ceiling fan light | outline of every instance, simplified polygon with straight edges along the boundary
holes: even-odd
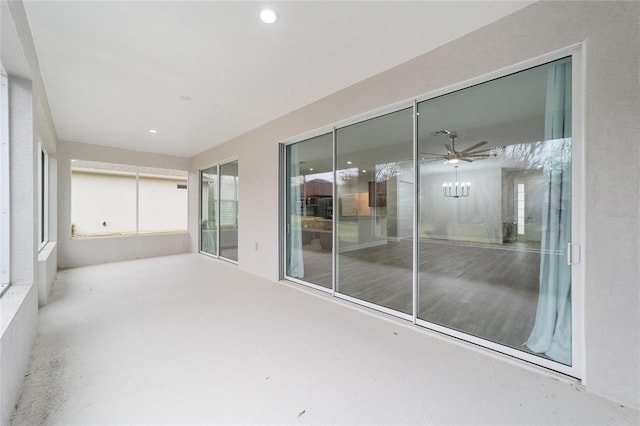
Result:
[[[455,158],[453,159],[448,160],[448,163],[451,164],[455,164],[459,162],[459,159]]]

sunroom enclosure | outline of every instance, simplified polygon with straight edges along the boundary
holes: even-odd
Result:
[[[571,55],[548,62],[451,91],[416,99],[362,119],[356,119],[283,144],[284,170],[283,277],[432,329],[580,378],[575,324],[581,313],[572,303],[572,264],[579,261],[578,247],[571,244],[574,195],[572,159],[572,86],[576,70]]]

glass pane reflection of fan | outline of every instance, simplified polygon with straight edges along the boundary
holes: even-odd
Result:
[[[443,135],[447,135],[451,142],[445,144],[446,154],[420,153],[421,158],[425,162],[441,161],[444,160],[446,164],[454,164],[460,161],[471,162],[475,160],[490,158],[494,156],[491,152],[492,148],[477,150],[479,148],[487,144],[487,141],[482,141],[471,146],[461,151],[457,151],[455,148],[455,140],[457,137],[457,133],[445,129],[432,133],[433,136]]]

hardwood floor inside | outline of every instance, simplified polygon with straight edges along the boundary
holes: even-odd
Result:
[[[419,245],[420,270],[419,275],[419,318],[424,320],[521,350],[528,351],[524,345],[534,324],[538,296],[540,261],[539,243],[518,243],[506,245],[467,244],[437,240],[422,240]],[[389,241],[385,244],[342,253],[338,256],[337,265],[338,272],[337,289],[339,293],[408,314],[412,314],[412,242],[408,240]],[[304,246],[305,277],[301,279],[331,289],[331,252],[321,249],[317,239]]]

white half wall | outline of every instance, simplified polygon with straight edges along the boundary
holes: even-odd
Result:
[[[582,379],[588,390],[635,407],[640,407],[640,271],[637,261],[640,257],[639,219],[640,183],[638,167],[640,156],[640,100],[638,47],[640,2],[539,2],[470,34],[382,73],[365,80],[195,156],[191,163],[191,174],[197,178],[198,169],[226,158],[237,157],[240,163],[239,196],[239,268],[271,280],[279,280],[278,231],[279,178],[278,173],[278,142],[380,108],[454,85],[581,43],[583,47],[584,90],[580,93],[585,101],[583,115],[582,162],[584,181],[584,211],[578,212],[584,225],[583,246],[584,282],[580,284],[585,300],[576,300],[574,306],[585,311],[584,372]],[[198,188],[193,183],[190,188],[190,226],[192,250],[197,250],[198,232],[197,216]],[[617,184],[623,178],[625,185]]]
[[[60,206],[58,218],[58,266],[62,268],[80,266],[183,253],[190,251],[190,233],[177,233],[72,239],[71,234],[71,159],[107,162],[188,171],[190,162],[188,158],[134,151],[75,142],[60,142],[58,146],[58,206]],[[189,210],[189,215],[197,214],[197,210]],[[189,185],[193,184],[190,178]]]
[[[18,400],[27,368],[29,364],[31,351],[37,335],[38,319],[38,286],[11,286],[0,300],[0,368],[2,372],[0,376],[0,425],[4,426],[9,424],[10,417]]]
[[[39,275],[38,292],[38,298],[39,306],[43,306],[47,304],[56,275],[57,271],[57,254],[56,243],[55,241],[51,241],[42,248],[38,254],[38,271]]]

